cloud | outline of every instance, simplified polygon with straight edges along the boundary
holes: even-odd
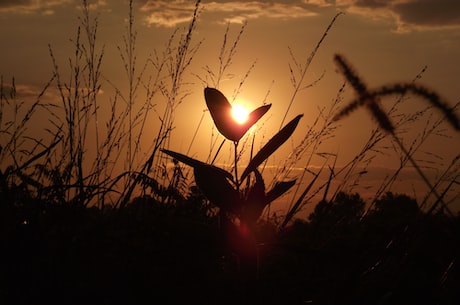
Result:
[[[460,27],[460,1],[456,0],[337,0],[336,5],[351,13],[359,14],[374,19],[393,19],[397,32],[406,32],[414,30],[431,30],[451,28],[456,28]]]
[[[189,22],[192,16],[192,14],[195,8],[195,4],[191,1],[182,1],[178,0],[172,1],[163,1],[147,0],[140,8],[141,12],[147,13],[145,20],[148,25],[152,25],[168,27],[174,27],[182,23]]]
[[[241,23],[247,20],[264,18],[277,19],[290,19],[310,17],[318,15],[322,9],[334,8],[353,14],[358,14],[372,19],[392,21],[397,32],[419,31],[460,27],[460,1],[456,0],[300,0],[244,1],[218,0],[220,1],[202,1],[201,5],[208,21],[223,23]],[[178,0],[144,0],[140,10],[147,14],[145,20],[148,25],[172,27],[189,21],[194,8],[194,1]]]
[[[0,13],[30,14],[36,13],[44,15],[51,15],[55,13],[54,9],[62,6],[72,4],[76,7],[81,7],[81,0],[0,0]],[[90,9],[92,10],[99,9],[107,5],[106,0],[88,0],[87,2]]]
[[[308,8],[311,7],[317,7],[321,5],[325,5],[325,0],[312,0],[313,4],[305,1],[218,1],[202,2],[203,13],[207,14],[207,20],[219,23],[241,23],[250,19],[266,18],[277,19],[289,19],[315,16],[318,14]],[[194,2],[178,0],[166,1],[148,0],[141,6],[141,11],[147,13],[146,21],[148,25],[171,27],[189,21],[195,6]]]
[[[4,0],[0,2],[0,13],[11,13],[24,14],[39,13],[45,15],[50,15],[54,13],[53,8],[59,6],[71,3],[75,0],[48,0],[44,1],[36,0],[17,0],[19,1],[11,0]]]
[[[401,22],[406,24],[432,27],[443,26],[460,26],[460,1],[456,0],[427,0],[423,1],[420,0],[414,1],[402,3],[396,3],[393,7],[394,12],[398,15]]]
[[[35,102],[39,99],[42,103],[47,104],[59,105],[61,102],[61,96],[58,88],[51,86],[44,90],[44,86],[42,85],[27,84],[23,83],[17,84],[14,85],[14,91],[12,85],[8,83],[4,83],[2,89],[2,97],[8,101],[15,100],[20,104],[24,102],[29,105]]]

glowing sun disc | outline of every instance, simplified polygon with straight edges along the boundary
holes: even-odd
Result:
[[[249,112],[248,112],[244,106],[240,105],[233,105],[232,108],[232,115],[236,122],[240,124],[242,124],[247,121]]]

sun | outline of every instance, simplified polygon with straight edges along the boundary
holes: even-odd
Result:
[[[247,121],[249,112],[247,110],[244,106],[237,104],[232,106],[232,115],[234,119],[238,124],[242,124],[246,122]]]

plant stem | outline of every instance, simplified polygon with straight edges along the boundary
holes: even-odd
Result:
[[[289,111],[297,95],[300,91],[302,86],[303,81],[310,66],[315,56],[324,40],[328,34],[330,30],[334,24],[336,20],[340,15],[345,14],[342,12],[338,12],[333,18],[324,32],[322,36],[309,56],[302,71],[300,71],[301,74],[300,79],[295,87],[294,93],[291,97],[290,101],[284,115],[279,128],[280,129],[280,131],[283,126]]]
[[[448,209],[442,198],[438,193],[435,188],[431,184],[428,179],[415,161],[399,139],[397,137],[394,132],[391,132],[392,137],[416,170],[431,192],[435,195],[437,199],[435,205],[430,209],[429,213],[433,212],[433,211],[438,204],[441,203],[451,215],[452,217],[452,212]]]
[[[238,193],[239,193],[239,189],[240,185],[238,177],[237,154],[237,150],[239,141],[235,141],[234,144],[234,164],[235,178],[235,182]]]

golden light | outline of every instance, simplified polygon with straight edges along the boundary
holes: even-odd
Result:
[[[242,124],[247,121],[249,112],[247,110],[244,106],[237,104],[232,106],[232,115],[236,122],[240,124]]]

